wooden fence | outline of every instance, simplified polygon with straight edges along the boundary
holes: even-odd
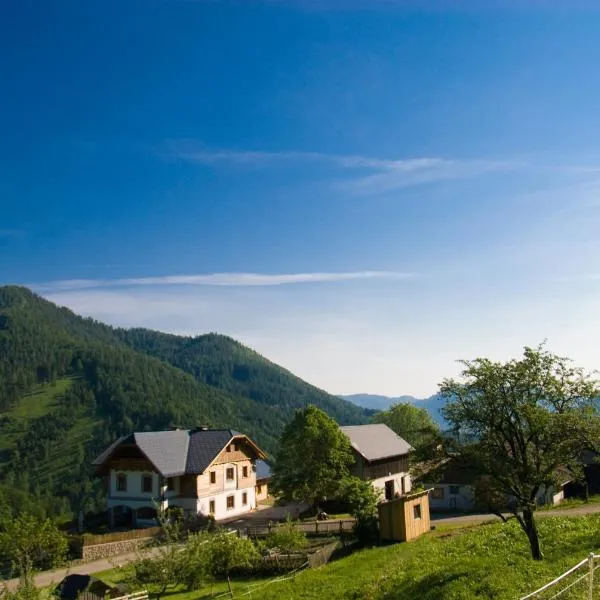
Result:
[[[96,535],[90,534],[84,534],[82,537],[84,546],[88,546],[139,539],[152,537],[158,535],[161,531],[161,527],[156,527],[144,528]]]
[[[294,524],[296,529],[308,536],[332,536],[352,532],[356,523],[355,519],[337,519],[335,520],[300,522]],[[268,523],[270,524],[259,526],[252,526],[239,529],[238,532],[249,537],[265,537],[280,527],[285,526],[285,524],[275,523]]]

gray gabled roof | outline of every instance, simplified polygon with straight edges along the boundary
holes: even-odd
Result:
[[[171,431],[141,432],[133,434],[135,442],[139,449],[143,452],[156,468],[159,473],[166,477],[184,474],[186,471],[186,460],[188,453],[188,447],[190,439],[189,431],[183,430],[173,430]]]
[[[228,429],[226,430],[209,430],[192,432],[190,436],[190,443],[185,472],[195,474],[202,473],[225,447],[232,438],[236,435],[241,435],[237,432]]]
[[[404,439],[399,436],[385,424],[369,424],[371,425],[348,426],[343,426],[340,428],[349,439],[354,450],[360,454],[365,460],[372,461],[407,454],[414,449]]]
[[[203,472],[234,437],[245,435],[230,429],[217,430],[203,429],[197,430],[178,430],[147,432],[138,432],[123,436],[113,443],[100,455],[94,460],[93,464],[98,467],[108,460],[116,449],[123,443],[136,445],[163,477],[170,477],[185,474],[199,474]],[[261,450],[254,446],[259,456],[264,456]]]

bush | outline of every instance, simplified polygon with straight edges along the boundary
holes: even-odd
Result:
[[[282,524],[278,526],[269,533],[266,540],[266,546],[269,548],[278,548],[285,553],[292,553],[300,550],[307,546],[307,539],[305,534],[298,530],[297,525],[288,514],[287,520]]]

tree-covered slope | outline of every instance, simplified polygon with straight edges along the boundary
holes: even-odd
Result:
[[[197,380],[236,396],[247,397],[259,404],[270,408],[273,413],[281,416],[284,424],[288,422],[296,409],[312,404],[316,405],[342,424],[348,424],[365,421],[365,410],[308,384],[285,369],[269,361],[256,352],[229,337],[213,333],[194,337],[184,337],[143,329],[115,330],[120,338],[131,347],[171,364],[193,375]]]
[[[32,494],[51,512],[63,512],[80,507],[85,500],[88,509],[101,506],[102,493],[90,470],[90,463],[94,456],[119,435],[133,430],[160,429],[174,425],[192,427],[199,424],[238,429],[248,434],[268,451],[275,450],[277,437],[296,409],[310,403],[316,404],[343,422],[359,422],[365,418],[359,408],[317,390],[235,342],[219,336],[206,336],[214,340],[226,340],[227,346],[205,346],[205,354],[210,354],[193,367],[182,359],[151,351],[134,341],[146,337],[162,341],[162,334],[137,330],[132,334],[76,315],[45,300],[23,287],[0,287],[0,484]],[[239,377],[244,365],[240,357],[245,355],[253,357],[247,367],[251,376]],[[164,336],[175,344],[189,345],[190,339]],[[262,380],[250,366],[265,363]]]

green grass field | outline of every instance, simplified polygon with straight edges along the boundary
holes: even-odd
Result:
[[[530,558],[526,539],[514,519],[505,524],[496,522],[464,528],[443,526],[413,542],[362,550],[330,563],[321,569],[303,571],[290,581],[266,584],[267,580],[233,580],[235,598],[251,591],[246,597],[267,600],[380,600],[393,598],[426,600],[483,598],[514,600],[551,580],[587,556],[589,552],[600,549],[600,515],[573,517],[556,517],[540,520],[539,525],[545,560],[537,563]],[[211,589],[205,588],[199,591],[171,593],[166,596],[169,600],[190,600],[211,598]],[[123,572],[114,570],[104,575],[113,581],[118,581]],[[213,595],[226,592],[226,583],[220,582],[212,590]],[[560,598],[579,598],[581,589],[574,595]]]
[[[24,396],[8,411],[0,413],[0,417],[7,419],[0,437],[0,467],[3,454],[12,449],[20,438],[26,432],[29,421],[43,417],[59,406],[60,400],[75,380],[71,378],[63,378],[51,384],[39,384],[28,394]]]

